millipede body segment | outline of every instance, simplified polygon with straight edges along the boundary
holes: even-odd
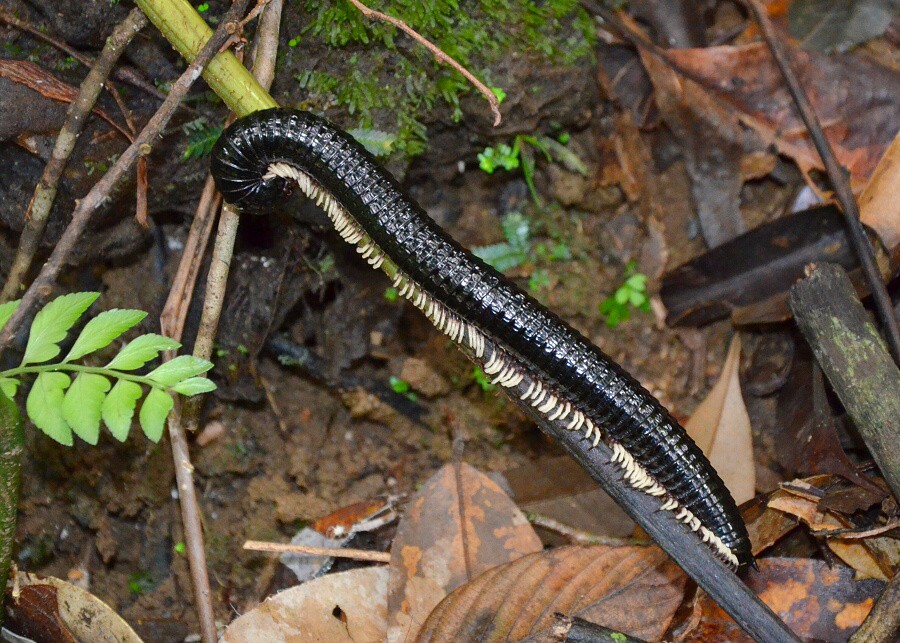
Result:
[[[393,177],[352,137],[320,117],[304,111],[275,109],[257,112],[232,124],[223,134],[212,153],[212,174],[226,201],[244,211],[266,211],[296,188],[322,207],[340,235],[373,267],[386,269],[401,294],[423,311],[439,330],[464,346],[496,383],[510,390],[527,379],[531,384],[515,401],[530,405],[551,420],[566,421],[568,430],[582,432],[585,450],[603,441],[610,447],[627,483],[660,499],[660,509],[669,510],[710,546],[719,558],[735,569],[752,562],[749,538],[744,523],[728,490],[699,448],[659,402],[631,376],[583,336],[488,265],[460,246],[403,192]],[[485,337],[498,349],[486,350]]]

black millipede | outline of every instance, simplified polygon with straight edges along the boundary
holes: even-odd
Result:
[[[515,401],[529,405],[553,421],[567,420],[566,429],[582,432],[585,450],[605,441],[629,484],[659,499],[661,508],[672,511],[733,569],[753,562],[749,537],[733,498],[705,456],[667,410],[628,373],[574,329],[455,241],[403,192],[396,180],[352,137],[322,118],[305,111],[271,108],[238,120],[225,131],[213,150],[211,169],[217,186],[228,203],[245,212],[267,211],[295,187],[322,207],[342,238],[375,268],[384,268],[401,294],[423,311],[439,330],[464,346],[496,383],[511,391],[527,377],[532,384]],[[498,350],[486,350],[485,338]]]

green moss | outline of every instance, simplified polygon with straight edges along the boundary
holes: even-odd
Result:
[[[322,111],[336,107],[343,107],[361,129],[375,126],[394,129],[398,138],[393,150],[410,158],[424,151],[427,144],[426,128],[421,119],[439,103],[448,106],[454,119],[461,119],[460,96],[474,91],[461,74],[434,61],[430,52],[408,38],[399,39],[396,27],[366,18],[346,0],[323,3],[316,0],[300,0],[304,17],[310,19],[300,35],[294,33],[283,63],[298,65],[297,79],[304,93],[304,105]],[[573,0],[472,0],[464,3],[457,0],[392,0],[366,3],[371,7],[403,20],[489,85],[504,85],[492,68],[516,53],[566,66],[591,57],[595,34],[592,18]],[[309,52],[318,52],[316,69],[308,69]]]

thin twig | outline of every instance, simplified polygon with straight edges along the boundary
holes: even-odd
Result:
[[[19,240],[19,245],[0,297],[0,302],[10,301],[17,295],[27,275],[36,253],[57,193],[57,187],[81,132],[114,65],[130,41],[148,22],[141,10],[133,9],[121,24],[117,26],[107,41],[94,66],[82,82],[76,97],[69,105],[64,123],[60,130],[50,158],[36,187],[25,216],[25,224]]]
[[[562,536],[572,543],[583,545],[627,546],[636,544],[633,540],[598,535],[570,526],[548,516],[532,512],[527,512],[526,517],[531,524],[556,533]]]
[[[844,528],[821,530],[811,530],[812,535],[818,537],[838,537],[842,539],[863,539],[878,535],[900,528],[900,520],[895,520],[883,525],[866,529],[852,528]]]
[[[0,20],[14,27],[50,44],[73,58],[86,67],[91,68],[95,65],[95,60],[69,46],[65,43],[57,40],[26,22],[18,19],[0,7]],[[166,98],[165,94],[142,78],[132,69],[127,67],[120,67],[113,71],[113,77],[143,90],[162,100]]]
[[[282,544],[269,542],[247,540],[243,546],[245,550],[295,554],[313,556],[321,556],[337,558],[342,558],[383,563],[389,563],[391,559],[391,553],[366,550],[338,548],[329,548],[301,545]]]
[[[873,250],[860,220],[858,207],[849,182],[847,171],[840,165],[803,88],[792,67],[785,47],[775,31],[766,13],[757,0],[742,0],[759,24],[763,36],[784,79],[822,161],[841,207],[849,234],[849,238],[863,270],[894,362],[900,366],[900,327],[893,311],[891,300],[876,264]]]
[[[155,142],[194,82],[198,79],[203,68],[218,53],[220,46],[230,37],[224,26],[233,23],[228,20],[223,20],[213,37],[208,41],[195,59],[173,85],[169,95],[136,139],[122,154],[112,167],[79,202],[72,214],[70,223],[37,277],[25,294],[20,305],[0,333],[0,353],[4,350],[39,303],[52,292],[56,279],[96,210],[107,198],[118,181],[128,172],[139,157],[149,155]],[[246,6],[248,0],[241,0],[241,4]]]
[[[199,403],[184,403],[182,413],[170,415],[168,424],[178,484],[187,551],[195,587],[195,595],[204,643],[213,643],[216,639],[215,623],[208,578],[199,506],[197,501],[186,431],[196,431],[199,421]],[[192,354],[205,359],[210,359],[221,312],[238,225],[238,214],[227,205],[222,210],[207,281],[202,315]],[[210,226],[221,198],[213,195],[212,183],[208,177],[204,196],[208,202]],[[232,5],[224,22],[235,21],[244,13],[249,0],[240,0]],[[206,222],[197,227],[204,228],[198,235],[197,245],[205,247],[209,231]],[[229,27],[232,39],[240,35],[239,25]],[[194,282],[191,280],[184,284],[184,289],[192,291]],[[183,316],[176,323],[179,334],[183,328]],[[262,31],[277,40],[279,23],[275,23],[274,36]],[[273,55],[278,52],[266,47]],[[270,66],[274,71],[274,62]],[[186,314],[186,304],[183,309]]]
[[[492,90],[485,85],[463,66],[435,45],[423,37],[401,20],[369,8],[358,0],[349,0],[364,16],[381,20],[389,23],[400,29],[429,50],[437,60],[451,66],[471,82],[486,99],[494,116],[494,127],[500,126],[502,118],[499,106],[499,100]]]
[[[199,272],[203,264],[203,260],[216,216],[221,203],[221,195],[216,191],[213,179],[208,175],[186,240],[179,265],[160,317],[160,326],[163,334],[181,342],[186,319]]]

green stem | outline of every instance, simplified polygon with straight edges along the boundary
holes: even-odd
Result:
[[[11,378],[26,374],[38,374],[46,372],[71,371],[102,375],[115,379],[121,379],[143,384],[168,392],[172,389],[160,384],[147,377],[106,368],[64,363],[19,367],[0,372],[0,378]]]
[[[4,589],[7,584],[15,539],[18,506],[20,491],[21,463],[24,441],[22,421],[16,404],[0,391],[0,589]],[[5,612],[2,608],[3,594],[0,594],[0,623]]]
[[[229,50],[216,55],[203,72],[203,77],[209,85],[238,116],[244,116],[255,111],[279,106]],[[187,0],[136,0],[136,4],[183,57],[190,62],[194,59],[213,32]]]

